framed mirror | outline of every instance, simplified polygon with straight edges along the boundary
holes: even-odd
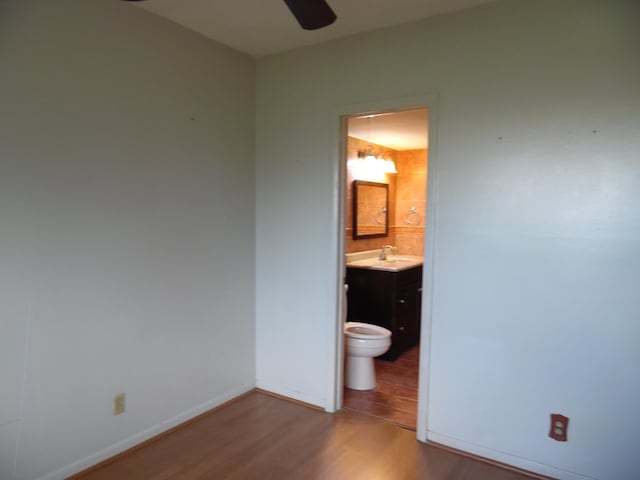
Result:
[[[384,237],[388,236],[388,184],[358,180],[353,180],[353,239],[360,239],[380,237]]]

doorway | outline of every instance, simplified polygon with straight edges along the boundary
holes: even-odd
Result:
[[[360,412],[415,430],[417,426],[421,331],[421,300],[423,289],[423,275],[427,197],[428,135],[428,109],[424,107],[370,112],[364,114],[347,115],[342,143],[346,158],[343,165],[344,192],[343,213],[344,217],[343,240],[347,282],[355,282],[349,294],[347,320],[372,324],[389,329],[392,333],[392,343],[388,352],[374,359],[376,378],[375,388],[364,390],[343,387],[343,408]],[[387,187],[387,204],[373,206],[358,198],[354,189],[358,182]],[[387,257],[381,272],[363,271],[358,259],[371,258],[375,261],[379,257]],[[379,281],[388,282],[385,287],[380,287]],[[367,280],[373,274],[375,279]]]

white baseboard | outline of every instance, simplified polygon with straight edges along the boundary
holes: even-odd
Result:
[[[455,438],[429,431],[427,433],[427,441],[431,441],[465,452],[502,463],[541,475],[547,476],[561,480],[596,480],[596,479],[569,471],[563,470],[510,454],[466,442]]]
[[[302,394],[299,392],[295,391],[275,385],[261,382],[257,382],[256,388],[258,388],[272,393],[286,397],[327,410],[328,406],[325,398],[314,397]]]
[[[242,386],[179,414],[147,429],[109,446],[82,459],[72,463],[54,472],[42,476],[37,480],[62,480],[67,477],[73,475],[137,445],[142,442],[162,433],[214,408],[223,404],[254,389],[255,385],[251,384]]]

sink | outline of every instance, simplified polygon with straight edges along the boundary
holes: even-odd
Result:
[[[423,256],[410,256],[404,255],[400,256],[392,255],[388,255],[386,260],[381,260],[376,256],[355,260],[347,261],[346,266],[353,268],[361,268],[395,272],[419,266],[423,264]]]

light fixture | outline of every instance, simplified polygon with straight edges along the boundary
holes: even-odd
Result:
[[[386,173],[393,174],[397,174],[397,170],[394,161],[390,158],[384,159],[385,156],[381,154],[379,158],[383,161],[382,168],[385,174]]]
[[[375,171],[379,173],[384,173],[395,174],[397,171],[393,160],[384,158],[385,156],[382,152],[382,150],[375,152],[373,145],[369,145],[363,150],[358,150],[357,153],[358,163],[349,161],[349,166],[358,167],[358,166],[363,167],[371,171]]]
[[[385,162],[384,169],[385,173],[394,174],[398,174],[395,164],[392,160],[385,160]]]
[[[364,161],[368,162],[372,162],[376,160],[376,156],[374,153],[373,147],[372,145],[368,145],[365,150],[362,150],[358,151],[358,158],[360,158]]]

